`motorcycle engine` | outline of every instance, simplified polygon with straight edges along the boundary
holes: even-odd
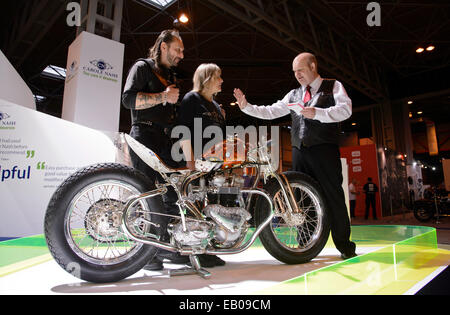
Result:
[[[246,223],[251,217],[250,213],[243,208],[237,207],[226,207],[216,204],[205,206],[204,213],[216,223],[214,236],[214,240],[221,245],[226,246],[231,246],[244,235],[247,230],[248,226]]]
[[[186,246],[200,248],[206,248],[206,247],[213,236],[214,225],[208,222],[194,221],[186,221],[186,231],[184,231],[182,221],[175,224],[170,224],[168,228],[170,234],[172,234],[175,242],[182,246]]]
[[[203,212],[209,220],[203,221],[196,220],[190,221],[186,221],[186,230],[184,230],[181,220],[169,225],[169,232],[173,237],[173,239],[178,245],[204,249],[212,240],[215,245],[222,247],[230,247],[235,245],[235,243],[244,237],[249,226],[247,221],[251,219],[251,214],[242,207],[244,204],[240,190],[244,185],[244,177],[232,174],[215,174],[208,182],[208,186],[200,186],[197,192],[189,195],[191,202],[201,201],[207,196]]]
[[[247,221],[251,219],[251,214],[243,208],[244,204],[240,190],[244,185],[244,178],[239,175],[230,173],[228,174],[216,174],[209,182],[209,186],[215,190],[215,194],[208,194],[208,198],[209,204],[203,210],[205,215],[216,223],[214,238],[215,242],[225,247],[232,246],[242,237],[245,236],[248,226]]]

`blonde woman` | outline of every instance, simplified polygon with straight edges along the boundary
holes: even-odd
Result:
[[[193,79],[193,90],[185,95],[182,101],[178,114],[177,124],[187,126],[191,132],[191,139],[181,141],[181,145],[188,167],[193,169],[195,164],[195,158],[200,158],[203,151],[195,152],[193,148],[199,147],[203,150],[207,149],[204,144],[213,145],[211,139],[203,138],[203,131],[207,128],[213,126],[215,130],[220,131],[225,135],[225,114],[218,103],[214,99],[215,95],[221,91],[223,81],[221,77],[221,69],[215,64],[202,64],[196,69]],[[210,255],[198,255],[201,265],[205,267],[223,266],[226,262],[216,256]],[[201,123],[201,128],[195,125]]]
[[[215,64],[210,63],[200,65],[195,72],[193,79],[193,90],[185,95],[182,101],[178,114],[178,124],[186,126],[191,130],[191,140],[180,141],[188,168],[194,169],[195,158],[200,158],[202,153],[207,149],[205,145],[211,146],[214,143],[210,141],[219,136],[208,138],[203,138],[203,131],[207,128],[213,126],[218,128],[213,130],[221,131],[225,136],[225,114],[220,105],[213,99],[222,89],[223,80],[221,77],[221,69]],[[197,128],[193,125],[197,123]]]

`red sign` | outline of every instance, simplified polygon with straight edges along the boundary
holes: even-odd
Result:
[[[377,153],[375,144],[361,146],[345,147],[340,147],[341,157],[347,159],[348,169],[348,176],[349,184],[354,179],[356,179],[356,189],[359,193],[356,200],[355,215],[358,217],[364,217],[366,205],[365,204],[365,195],[363,189],[363,187],[367,181],[368,177],[372,177],[372,182],[376,184],[381,192],[377,159]],[[380,192],[376,193],[376,209],[377,217],[381,217],[381,203]],[[369,218],[372,218],[372,207],[369,210]]]

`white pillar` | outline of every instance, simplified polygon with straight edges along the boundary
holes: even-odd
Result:
[[[82,32],[70,46],[67,63],[67,70],[64,94],[63,105],[62,118],[69,121],[89,127],[94,129],[108,131],[118,131],[120,114],[122,75],[123,70],[124,48],[124,44],[87,32]]]

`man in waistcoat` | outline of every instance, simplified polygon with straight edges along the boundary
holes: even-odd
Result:
[[[177,30],[165,30],[159,36],[150,51],[148,59],[139,59],[131,68],[127,78],[122,97],[122,104],[131,111],[132,128],[129,135],[150,149],[160,157],[166,165],[177,169],[178,165],[171,157],[172,141],[170,137],[171,128],[175,121],[176,110],[175,106],[179,98],[179,90],[176,84],[174,69],[184,57],[184,47],[183,42]],[[170,191],[161,198],[152,198],[148,200],[152,207],[152,211],[165,213],[178,214],[178,209],[175,204],[176,198],[174,191]],[[168,259],[175,263],[188,263],[188,258],[159,249],[157,256],[144,268],[148,270],[163,270],[163,258]],[[131,159],[134,167],[144,173],[154,182],[158,180],[160,175],[141,160],[131,149]],[[152,227],[152,232],[158,235],[164,240],[168,241],[167,227],[168,221],[167,217],[155,215],[151,222],[157,223],[159,227]]]
[[[281,100],[269,106],[260,106],[249,104],[241,90],[235,88],[234,95],[242,111],[251,116],[262,119],[276,119],[291,114],[292,118],[292,126],[291,130],[293,170],[305,173],[317,180],[323,189],[331,220],[331,233],[335,246],[341,253],[342,260],[356,256],[354,243],[350,241],[350,222],[348,216],[342,184],[343,179],[338,142],[339,130],[338,123],[349,118],[352,113],[352,103],[341,83],[336,80],[322,79],[318,72],[318,66],[316,57],[309,53],[301,53],[293,60],[293,72],[301,86],[291,91]],[[305,108],[297,111],[292,109],[292,104],[303,103]]]

